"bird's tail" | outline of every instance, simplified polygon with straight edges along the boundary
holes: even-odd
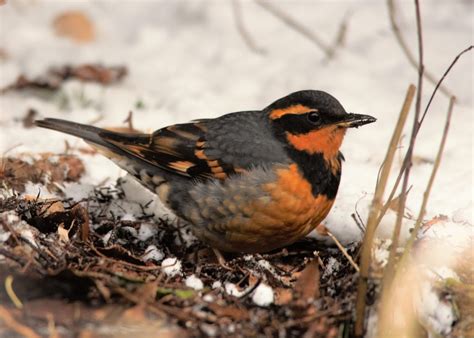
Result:
[[[35,124],[40,127],[55,130],[81,138],[93,146],[101,153],[107,157],[115,161],[121,156],[125,156],[131,160],[145,166],[144,158],[130,152],[129,148],[139,145],[148,145],[151,135],[147,134],[133,133],[125,133],[117,132],[92,126],[59,119],[49,118],[35,121]]]
[[[36,120],[35,124],[40,127],[54,130],[82,138],[84,140],[103,147],[110,148],[112,145],[101,137],[101,134],[105,133],[112,133],[107,130],[88,125],[81,124],[69,121],[58,119],[51,118],[47,118],[43,120]]]

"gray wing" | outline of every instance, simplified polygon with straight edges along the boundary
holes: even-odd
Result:
[[[248,111],[228,114],[213,120],[204,121],[205,133],[198,143],[196,153],[198,157],[206,161],[211,168],[218,166],[212,170],[216,173],[220,170],[225,174],[247,170],[257,166],[265,166],[276,163],[287,163],[289,159],[284,149],[283,144],[274,137],[266,115],[260,111]]]

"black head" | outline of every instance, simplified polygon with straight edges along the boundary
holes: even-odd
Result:
[[[326,92],[313,90],[303,90],[291,94],[276,101],[264,109],[276,128],[292,134],[303,134],[330,126],[340,128],[357,127],[377,121],[373,116],[347,113],[338,100]]]

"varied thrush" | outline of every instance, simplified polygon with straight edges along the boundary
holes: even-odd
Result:
[[[234,112],[214,119],[201,119],[187,123],[168,126],[149,134],[122,133],[62,120],[49,118],[35,122],[38,126],[56,130],[82,138],[137,178],[141,184],[155,193],[176,215],[190,224],[196,236],[216,249],[227,252],[264,252],[291,244],[309,233],[327,216],[334,202],[340,181],[342,156],[339,150],[347,128],[360,126],[377,121],[373,116],[348,113],[334,97],[322,91],[305,90],[293,93],[274,102],[263,110]]]

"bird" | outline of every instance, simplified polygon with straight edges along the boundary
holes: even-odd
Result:
[[[180,219],[189,224],[196,237],[218,252],[243,253],[263,253],[287,246],[306,236],[326,218],[335,200],[340,182],[343,157],[340,148],[347,129],[375,122],[376,118],[369,115],[348,113],[337,99],[324,91],[314,90],[300,90],[275,101],[262,110],[244,111],[229,113],[216,118],[198,119],[187,123],[171,125],[157,130],[150,134],[135,132],[119,132],[59,119],[47,118],[35,121],[37,126],[73,135],[83,139],[134,177],[144,186],[156,194],[165,205]]]

